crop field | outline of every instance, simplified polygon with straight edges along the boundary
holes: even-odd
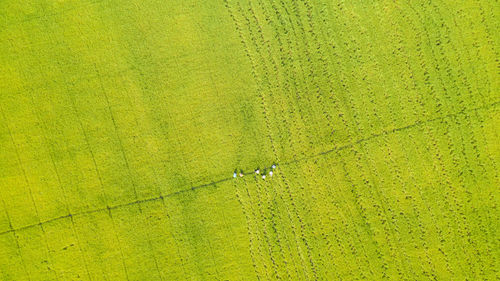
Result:
[[[130,0],[1,0],[0,5],[0,280],[339,280],[498,280],[500,276],[500,55],[500,6],[497,1],[281,0]]]

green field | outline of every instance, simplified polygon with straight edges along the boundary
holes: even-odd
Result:
[[[500,276],[500,55],[500,6],[497,1],[423,1],[235,0],[177,1],[1,0],[0,5],[0,280],[473,280],[498,280]],[[261,178],[252,174],[255,168],[268,171],[271,164],[277,164],[273,177]],[[248,175],[232,179],[234,169],[241,169]]]

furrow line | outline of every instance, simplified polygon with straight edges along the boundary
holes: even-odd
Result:
[[[133,205],[156,201],[190,192],[209,187],[215,187],[219,184],[232,180],[233,180],[233,177],[227,177],[215,181],[191,187],[192,188],[177,191],[161,196],[135,200],[130,202],[85,211],[73,214],[68,214],[42,221],[37,223],[15,228],[0,232],[0,235],[28,229],[71,217],[90,214],[117,209]],[[305,161],[345,150],[379,137],[398,132],[404,131],[430,123],[467,113],[466,109],[462,111],[431,119],[424,121],[420,121],[410,125],[374,134],[351,143],[339,146],[316,154],[280,163],[275,163],[276,166],[285,166]],[[493,103],[468,110],[470,112],[482,110],[496,107],[500,104],[500,100]],[[255,173],[252,171],[243,172],[244,175],[251,175]],[[271,169],[271,166],[261,169]]]

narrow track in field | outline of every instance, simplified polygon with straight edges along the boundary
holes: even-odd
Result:
[[[419,121],[403,127],[396,128],[371,135],[351,143],[335,147],[334,148],[304,157],[279,163],[274,163],[277,167],[284,166],[306,161],[350,148],[354,147],[354,146],[382,136],[387,135],[421,126],[429,123],[480,110],[493,108],[499,105],[500,101],[496,101],[496,102],[485,105],[467,110],[462,110],[458,112],[449,114],[423,121]],[[218,184],[236,179],[231,176],[207,183],[199,185],[186,189],[155,197],[143,199],[139,199],[131,202],[104,207],[72,214],[65,215],[42,221],[38,223],[24,226],[17,228],[12,228],[8,230],[0,232],[0,235],[24,230],[39,226],[56,221],[77,216],[84,215],[106,211],[110,212],[111,210],[142,203],[156,201],[186,193],[209,187],[216,187]],[[247,175],[254,174],[254,171],[247,171],[242,174]],[[271,166],[262,168],[260,170],[269,170]]]

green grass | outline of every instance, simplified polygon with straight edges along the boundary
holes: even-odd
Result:
[[[194,1],[4,1],[0,3],[0,280],[436,280],[495,280],[499,278],[499,188],[500,142],[499,8],[494,1],[394,1],[276,1],[254,0]],[[232,180],[235,167],[249,173],[258,167],[267,168],[277,162],[275,176],[266,180],[250,175]]]

